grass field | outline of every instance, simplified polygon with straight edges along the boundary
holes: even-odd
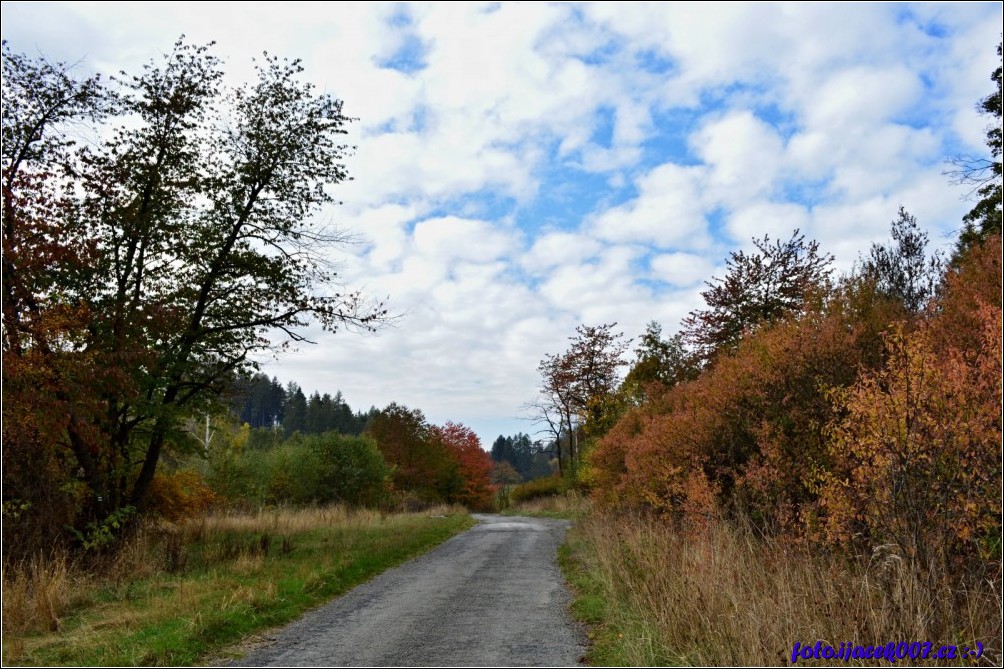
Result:
[[[176,526],[149,527],[140,532],[109,564],[85,571],[61,558],[3,569],[3,663],[27,665],[180,665],[201,664],[233,653],[227,649],[263,630],[293,620],[300,614],[389,568],[419,554],[475,523],[461,508],[438,508],[419,514],[382,515],[372,511],[353,511],[337,508],[265,511],[255,514],[211,516]]]
[[[676,534],[659,521],[635,517],[593,514],[581,520],[570,531],[558,558],[576,593],[573,614],[590,626],[591,649],[587,657],[591,664],[618,666],[684,665],[790,665],[794,644],[869,645],[916,641],[972,647],[979,641],[985,649],[980,659],[897,661],[902,666],[941,664],[1000,667],[1002,638],[1000,574],[993,572],[969,579],[964,589],[956,577],[936,568],[919,575],[893,552],[881,552],[860,561],[814,555],[753,534],[724,522],[688,537]],[[849,665],[893,666],[886,660],[850,659]],[[836,660],[801,661],[797,664],[832,665]]]

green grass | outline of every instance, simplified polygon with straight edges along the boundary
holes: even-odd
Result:
[[[605,587],[595,563],[597,557],[591,545],[584,538],[578,528],[573,527],[568,531],[564,544],[558,548],[558,563],[575,594],[571,607],[572,616],[589,627],[587,635],[590,641],[590,647],[585,656],[585,663],[596,666],[632,666],[629,659],[634,627],[616,600],[609,598],[609,589]]]
[[[292,621],[306,611],[389,568],[422,553],[475,523],[468,515],[455,515],[437,518],[415,515],[380,516],[372,513],[364,522],[347,522],[324,527],[286,527],[282,535],[212,528],[185,545],[185,572],[175,575],[162,571],[113,583],[93,581],[78,603],[61,618],[59,631],[4,636],[3,664],[42,665],[190,665],[236,653],[226,649],[257,632]]]

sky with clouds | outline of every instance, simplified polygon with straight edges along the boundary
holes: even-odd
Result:
[[[346,161],[353,179],[335,189],[342,204],[322,216],[362,237],[338,255],[345,282],[387,302],[399,322],[375,335],[317,333],[317,344],[266,362],[263,371],[311,390],[340,391],[355,409],[397,401],[422,410],[432,422],[460,421],[474,428],[488,447],[496,435],[532,430],[519,408],[536,394],[538,360],[565,350],[576,325],[615,322],[631,338],[654,319],[672,334],[685,314],[700,305],[703,282],[721,271],[726,255],[765,234],[786,237],[798,227],[847,269],[872,242],[884,240],[901,204],[917,217],[937,247],[949,247],[970,204],[943,173],[948,155],[984,153],[986,119],[975,112],[976,101],[989,94],[1002,22],[1001,3],[904,4],[522,3],[18,3],[2,3],[3,36],[15,49],[109,73],[134,69],[169,50],[181,33],[196,44],[213,40],[234,82],[251,75],[251,58],[263,51],[303,59],[306,78],[343,100],[355,153]]]

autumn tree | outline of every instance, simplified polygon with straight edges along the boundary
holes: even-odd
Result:
[[[395,487],[401,490],[421,488],[434,488],[435,473],[430,470],[425,451],[430,429],[423,412],[417,409],[413,410],[393,402],[375,416],[366,430],[366,434],[374,438],[387,463],[393,467],[393,479]]]
[[[493,493],[491,486],[492,460],[482,447],[479,438],[470,428],[458,423],[448,422],[443,426],[433,426],[430,430],[430,437],[440,442],[452,455],[455,460],[462,483],[460,490],[452,493],[445,501],[461,504],[471,509],[482,511],[492,510],[492,499]]]
[[[574,407],[584,421],[598,423],[602,421],[606,410],[605,404],[614,394],[620,382],[619,369],[627,363],[623,357],[631,340],[623,341],[624,334],[612,332],[617,323],[596,326],[579,325],[576,329],[577,336],[571,338],[572,343],[565,355],[565,364],[572,375],[570,386]]]
[[[828,254],[820,254],[817,241],[807,241],[797,229],[788,241],[772,240],[767,234],[763,239],[754,239],[755,252],[736,251],[726,260],[727,272],[724,278],[712,278],[702,295],[707,306],[691,312],[684,321],[684,337],[703,361],[711,362],[719,355],[734,352],[742,339],[764,324],[772,323],[785,315],[799,310],[811,292],[827,282],[833,257]]]
[[[570,337],[571,347],[561,355],[547,354],[538,366],[541,380],[540,398],[529,406],[534,420],[545,425],[557,442],[559,466],[562,460],[561,448],[562,440],[566,442],[569,462],[574,466],[577,456],[578,431],[580,426],[591,426],[597,430],[605,430],[611,413],[611,401],[619,384],[619,368],[626,364],[622,357],[630,341],[623,341],[623,333],[614,333],[615,323],[596,326],[579,325],[576,329],[576,336]]]
[[[52,66],[4,51],[4,208],[5,232],[4,275],[18,295],[5,296],[5,323],[23,322],[31,303],[57,302],[80,317],[58,341],[62,353],[97,372],[89,386],[88,402],[76,404],[55,441],[74,461],[84,487],[84,516],[100,520],[127,507],[142,508],[163,451],[191,447],[180,423],[187,414],[214,405],[236,372],[247,371],[254,356],[305,339],[301,328],[313,321],[328,329],[374,327],[386,312],[339,286],[328,256],[344,236],[316,224],[315,214],[335,201],[329,188],[349,178],[341,161],[348,149],[339,141],[349,120],[342,112],[342,103],[301,81],[302,65],[267,55],[256,65],[257,81],[232,89],[223,88],[220,63],[207,49],[178,42],[161,63],[149,63],[140,74],[116,80],[114,90],[92,79],[74,87],[62,65]],[[62,190],[40,218],[49,232],[34,233],[21,206],[32,190],[27,176],[55,172]],[[20,259],[39,256],[55,240],[74,242],[87,261],[54,258],[47,273],[33,273]],[[17,325],[5,340],[5,354],[44,351],[46,344]],[[68,122],[93,121],[94,143],[72,150],[63,139]],[[72,387],[68,375],[56,370],[53,385]],[[17,104],[7,104],[7,89],[16,92]],[[22,396],[5,394],[8,402],[21,403]]]
[[[488,478],[490,470],[490,457],[481,448],[477,436],[465,426],[449,423],[444,427],[430,426],[422,411],[393,403],[372,417],[365,433],[374,438],[387,463],[393,467],[393,482],[396,490],[413,496],[422,503],[469,503],[479,508],[486,508]]]
[[[67,428],[84,429],[100,418],[94,385],[107,382],[114,373],[96,355],[83,353],[87,326],[95,315],[88,305],[77,300],[67,286],[79,287],[95,269],[97,239],[85,224],[67,217],[60,182],[74,149],[74,131],[79,125],[101,121],[109,103],[100,78],[75,79],[64,64],[52,64],[13,53],[5,41],[3,45],[2,195],[3,218],[2,289],[3,308],[3,524],[5,556],[51,549],[66,525],[75,525],[85,486],[77,481],[75,464],[65,449]]]
[[[997,89],[978,102],[977,109],[981,114],[991,117],[986,131],[986,143],[990,153],[990,158],[967,155],[954,157],[948,162],[953,166],[946,172],[957,183],[971,187],[970,197],[979,197],[976,204],[963,218],[964,225],[957,246],[957,255],[973,245],[980,243],[990,235],[999,234],[1002,229],[1002,131],[1002,68],[999,64],[990,76]],[[999,42],[996,51],[999,59],[1002,55],[1002,46]]]

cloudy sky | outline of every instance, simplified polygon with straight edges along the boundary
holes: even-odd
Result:
[[[731,250],[749,247],[751,236],[788,235],[798,227],[847,269],[872,241],[883,240],[900,205],[907,206],[938,246],[948,248],[970,204],[944,174],[946,156],[983,152],[986,120],[975,113],[975,103],[989,93],[1003,17],[1000,3],[904,4],[637,4],[117,3],[3,3],[3,36],[16,49],[100,71],[132,70],[167,51],[182,32],[194,43],[213,41],[234,81],[249,76],[251,58],[263,51],[303,59],[307,78],[344,101],[357,151],[347,162],[354,180],[336,189],[343,204],[323,215],[365,239],[339,256],[346,282],[388,302],[400,321],[375,335],[318,335],[318,344],[267,362],[263,370],[310,390],[341,391],[355,409],[397,401],[423,410],[432,422],[460,421],[476,429],[487,447],[498,433],[529,431],[519,407],[535,395],[537,362],[547,353],[562,353],[577,324],[616,322],[628,336],[637,336],[653,318],[672,334],[685,314],[701,304],[700,291]]]

